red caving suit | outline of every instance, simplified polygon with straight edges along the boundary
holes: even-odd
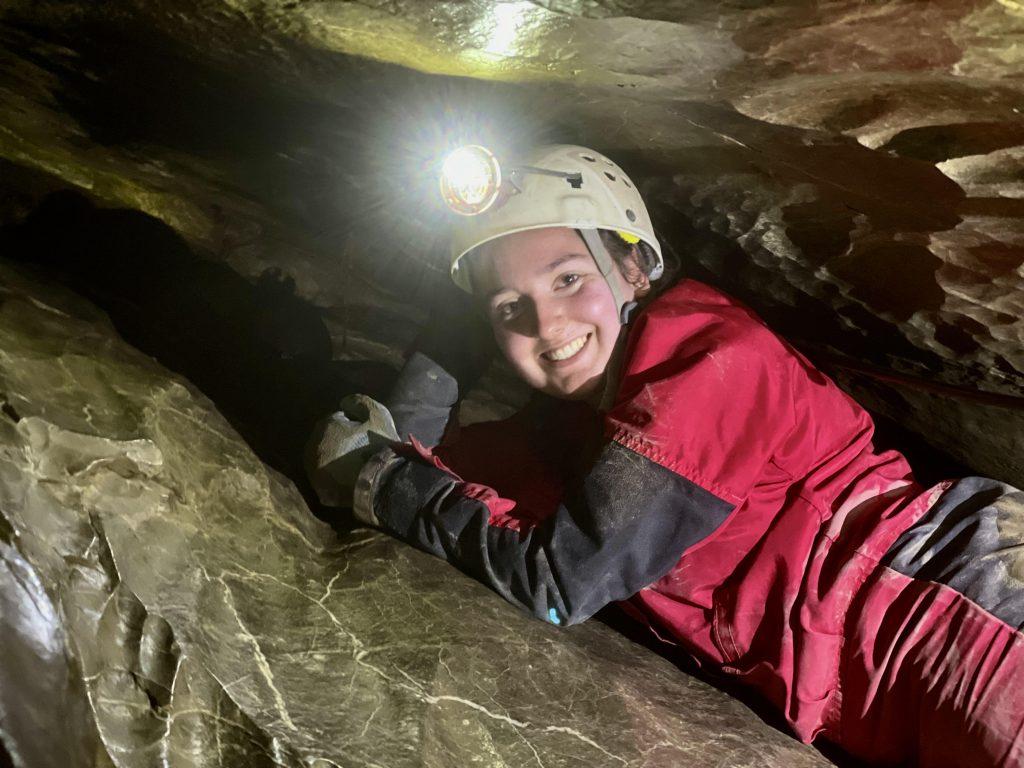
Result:
[[[374,490],[374,510],[386,530],[455,564],[543,620],[572,625],[615,600],[706,667],[725,672],[757,690],[806,742],[821,736],[871,763],[969,767],[1024,765],[1024,546],[1024,505],[1021,492],[995,481],[975,477],[922,489],[900,453],[873,451],[873,423],[866,412],[740,304],[708,286],[685,280],[650,304],[631,324],[617,397],[606,414],[569,402],[462,429],[456,442],[397,461]]]

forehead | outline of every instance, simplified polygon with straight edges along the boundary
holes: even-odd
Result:
[[[567,257],[590,259],[588,250],[577,232],[571,228],[560,227],[531,230],[503,236],[480,247],[471,262],[471,274],[474,294],[484,297],[498,290],[514,288],[544,276],[553,263]]]

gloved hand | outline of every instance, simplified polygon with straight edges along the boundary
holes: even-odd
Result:
[[[432,291],[434,299],[429,320],[417,338],[412,351],[385,402],[393,416],[400,435],[404,438],[410,434],[426,446],[433,447],[441,441],[460,398],[466,394],[485,371],[496,347],[491,330],[471,298],[446,280]]]
[[[407,360],[386,400],[387,407],[393,416],[397,430],[402,438],[411,435],[428,447],[434,447],[442,440],[459,398],[459,387],[455,378],[436,362],[417,350]]]
[[[340,410],[318,423],[306,449],[306,470],[315,491],[321,502],[327,506],[352,508],[354,491],[359,473],[368,459],[383,448],[399,440],[392,416],[385,407],[368,396],[358,394],[348,396],[342,400]],[[361,518],[362,523],[373,524],[373,520]]]

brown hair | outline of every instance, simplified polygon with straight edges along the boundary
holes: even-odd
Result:
[[[645,304],[671,285],[677,269],[677,265],[666,263],[664,273],[656,284],[649,280],[648,276],[658,263],[658,256],[652,247],[642,240],[634,244],[627,243],[614,230],[600,229],[599,235],[608,252],[616,262],[623,276],[637,291],[637,298],[641,304]]]

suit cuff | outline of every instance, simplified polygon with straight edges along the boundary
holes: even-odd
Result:
[[[391,470],[405,460],[399,456],[390,448],[385,448],[372,456],[364,465],[357,477],[353,497],[353,511],[356,518],[364,524],[380,528],[380,522],[375,510],[375,502],[383,480]]]

